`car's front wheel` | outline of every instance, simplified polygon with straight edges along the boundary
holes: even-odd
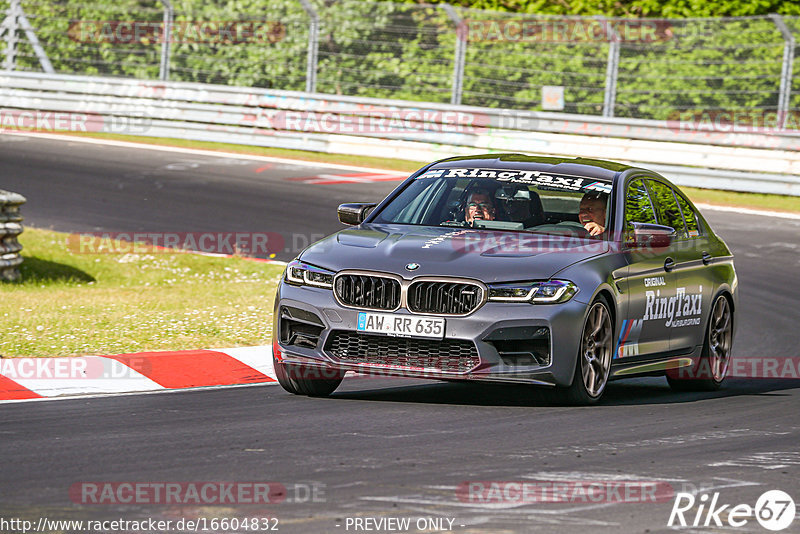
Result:
[[[344,374],[338,371],[333,371],[323,368],[306,366],[298,364],[287,364],[281,361],[274,360],[274,368],[278,382],[286,391],[298,395],[305,395],[315,397],[324,397],[330,395],[342,382]]]
[[[597,403],[604,393],[610,373],[611,362],[613,353],[613,323],[608,304],[604,298],[600,297],[592,303],[585,320],[581,336],[580,350],[577,359],[575,372],[571,386],[559,390],[561,400],[571,404],[585,405]]]
[[[668,372],[667,379],[671,388],[677,391],[715,391],[719,389],[727,374],[730,363],[733,333],[733,311],[726,296],[720,294],[714,302],[710,315],[703,347],[700,359],[691,370],[681,369]]]

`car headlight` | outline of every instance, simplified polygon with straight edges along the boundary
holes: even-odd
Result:
[[[332,289],[333,283],[334,272],[302,262],[298,260],[293,260],[287,265],[284,278],[287,283],[294,285],[304,285],[329,289]]]
[[[489,285],[489,301],[544,303],[561,303],[569,300],[578,292],[578,288],[573,282],[562,280],[550,280],[546,281],[536,281],[495,284]]]

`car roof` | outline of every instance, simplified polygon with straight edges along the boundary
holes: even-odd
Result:
[[[474,168],[488,168],[497,169],[506,168],[520,170],[531,170],[559,174],[576,175],[595,179],[612,180],[620,172],[635,168],[628,165],[609,161],[585,158],[576,158],[532,156],[516,153],[505,153],[501,154],[488,154],[454,157],[438,161],[432,164],[428,169],[453,168],[468,166]]]

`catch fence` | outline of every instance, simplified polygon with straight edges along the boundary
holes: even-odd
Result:
[[[203,83],[532,111],[554,111],[595,116],[665,120],[702,113],[723,114],[738,123],[783,127],[800,111],[794,51],[800,28],[800,17],[771,16],[703,19],[623,19],[615,18],[538,16],[461,8],[443,4],[432,5],[382,2],[302,0],[243,0],[235,3],[163,0],[62,0],[0,0],[0,59],[5,70]]]

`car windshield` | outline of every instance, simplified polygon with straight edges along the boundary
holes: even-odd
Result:
[[[607,226],[608,206],[612,186],[611,182],[582,176],[550,173],[528,170],[473,168],[447,168],[429,170],[418,177],[376,215],[372,222],[433,226],[456,226],[542,233],[602,237]],[[600,229],[594,230],[593,223]]]

